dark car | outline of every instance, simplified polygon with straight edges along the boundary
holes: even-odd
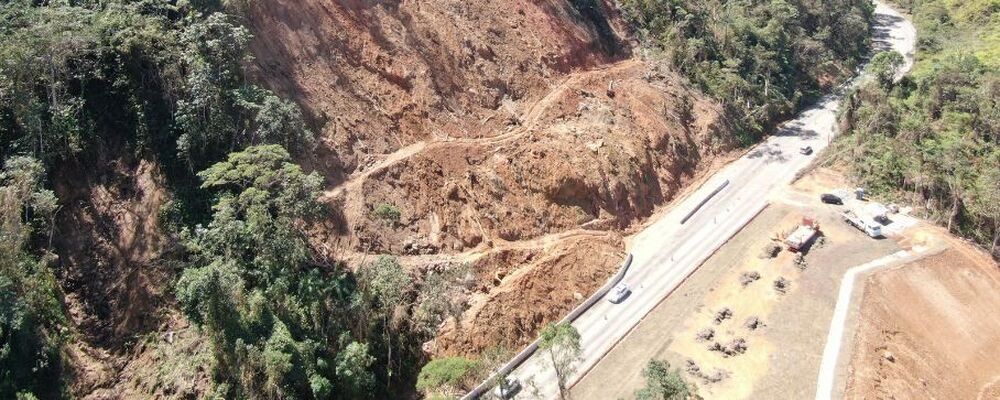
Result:
[[[812,150],[811,146],[806,146],[801,148],[800,149],[800,153],[804,155],[809,155],[813,153],[813,148]]]
[[[843,204],[843,200],[838,196],[833,194],[827,193],[825,193],[821,195],[821,200],[823,203],[841,205]]]
[[[504,400],[511,399],[521,390],[521,385],[519,381],[516,377],[504,377],[494,390],[494,395],[499,398]]]

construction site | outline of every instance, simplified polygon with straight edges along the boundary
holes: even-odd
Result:
[[[672,292],[571,389],[575,399],[627,398],[644,385],[641,369],[651,359],[665,359],[697,388],[697,394],[705,398],[809,398],[817,396],[817,382],[843,276],[854,267],[907,252],[915,254],[860,276],[851,297],[842,345],[834,379],[834,398],[994,398],[1000,362],[983,358],[997,339],[997,318],[985,305],[996,304],[1000,271],[988,254],[906,214],[908,210],[882,206],[874,199],[859,200],[842,173],[822,167],[807,174],[775,200]],[[842,196],[844,205],[822,203],[821,194],[833,192]],[[954,348],[947,332],[964,332],[961,348]],[[962,370],[963,380],[942,377],[943,370]],[[938,299],[948,299],[946,308]],[[612,379],[622,384],[606,385]]]

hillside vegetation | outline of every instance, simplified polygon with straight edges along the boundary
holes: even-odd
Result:
[[[856,178],[879,195],[916,204],[932,219],[940,222],[954,233],[974,239],[998,257],[1000,252],[1000,104],[1000,3],[993,0],[958,2],[942,0],[915,0],[901,4],[901,8],[910,10],[918,31],[917,62],[911,74],[896,83],[881,71],[902,60],[900,56],[887,53],[879,54],[871,65],[882,78],[866,83],[850,94],[842,111],[841,122],[847,134],[838,142],[838,159],[848,161]]]
[[[839,80],[850,75],[868,50],[873,6],[868,0],[811,1],[793,0],[777,0],[766,2],[744,1],[622,0],[621,6],[626,17],[636,28],[641,38],[707,93],[720,100],[738,116],[741,126],[737,134],[745,145],[756,141],[768,125],[807,104]]]
[[[0,4],[0,244],[0,398],[86,396],[95,386],[136,385],[160,375],[140,376],[136,382],[91,380],[91,370],[106,368],[83,361],[109,352],[108,364],[135,351],[157,346],[157,331],[171,319],[187,317],[207,341],[189,351],[211,354],[209,365],[184,364],[184,358],[171,359],[172,372],[206,370],[211,383],[201,392],[185,392],[191,382],[167,381],[152,384],[152,390],[174,395],[225,398],[328,398],[334,391],[352,397],[382,396],[409,374],[404,372],[418,355],[410,326],[393,320],[397,307],[412,301],[408,277],[390,257],[360,268],[373,273],[354,276],[341,265],[317,256],[307,242],[307,230],[324,208],[317,202],[321,179],[298,168],[289,153],[309,150],[313,139],[296,105],[245,79],[250,33],[241,26],[239,8],[210,2],[119,1],[42,2],[16,1]],[[105,192],[115,198],[104,207],[118,208],[165,188],[144,185],[134,166],[152,164],[157,181],[172,193],[171,200],[144,217],[133,213],[118,218],[109,210],[86,213]],[[151,251],[113,245],[141,227],[132,217],[156,221],[152,230],[138,232],[140,248],[146,236],[166,238]],[[73,250],[81,240],[112,241],[110,257],[101,257],[101,248]],[[153,251],[152,260],[132,266],[122,252]],[[57,197],[48,187],[59,187],[62,193],[85,193],[79,202]],[[131,279],[136,273],[166,275],[162,283]],[[87,267],[74,277],[74,265],[88,253]],[[184,317],[173,312],[172,292]],[[126,396],[119,387],[109,395]],[[114,281],[129,279],[124,287]]]
[[[403,398],[458,390],[504,357],[472,354],[490,345],[523,343],[607,276],[620,261],[621,231],[671,199],[717,156],[759,138],[766,128],[851,74],[868,47],[871,5],[863,1],[622,1],[618,10],[611,1],[497,2],[412,2],[188,0],[96,0],[52,1],[8,0],[0,8],[0,398]],[[651,52],[649,59],[629,58],[628,22]],[[435,364],[418,376],[433,347],[471,358]],[[457,329],[471,298],[482,301],[470,319],[476,329]],[[545,239],[574,230],[589,230],[564,241]],[[453,336],[435,342],[450,321]],[[434,256],[462,254],[454,264]]]

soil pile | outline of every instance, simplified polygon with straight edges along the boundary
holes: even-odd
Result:
[[[378,2],[276,1],[253,3],[247,17],[254,34],[255,70],[261,80],[283,95],[298,100],[319,130],[320,143],[312,156],[301,161],[324,174],[330,187],[325,197],[336,212],[315,240],[338,257],[351,257],[361,253],[388,253],[433,261],[433,256],[469,258],[482,271],[484,290],[472,298],[462,321],[446,323],[435,349],[441,353],[473,353],[490,344],[519,345],[529,342],[542,324],[557,318],[606,281],[621,261],[621,240],[567,238],[564,244],[541,246],[539,239],[578,230],[619,232],[651,215],[656,207],[669,201],[716,157],[735,147],[722,107],[703,96],[667,67],[631,57],[632,47],[614,5],[605,1]],[[519,272],[492,288],[493,276],[509,269]],[[385,206],[398,211],[398,218],[388,220],[374,211]]]

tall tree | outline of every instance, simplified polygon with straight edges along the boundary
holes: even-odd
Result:
[[[670,365],[667,361],[654,359],[649,361],[643,370],[642,374],[646,381],[646,386],[636,392],[635,396],[637,400],[684,400],[688,398],[690,394],[690,389],[687,384],[680,375],[679,370],[671,370]]]
[[[582,351],[580,341],[580,335],[576,328],[569,324],[548,323],[542,330],[539,348],[548,355],[552,367],[556,375],[561,398],[566,399],[568,395],[567,386],[569,379],[576,371],[577,365],[580,360]]]

